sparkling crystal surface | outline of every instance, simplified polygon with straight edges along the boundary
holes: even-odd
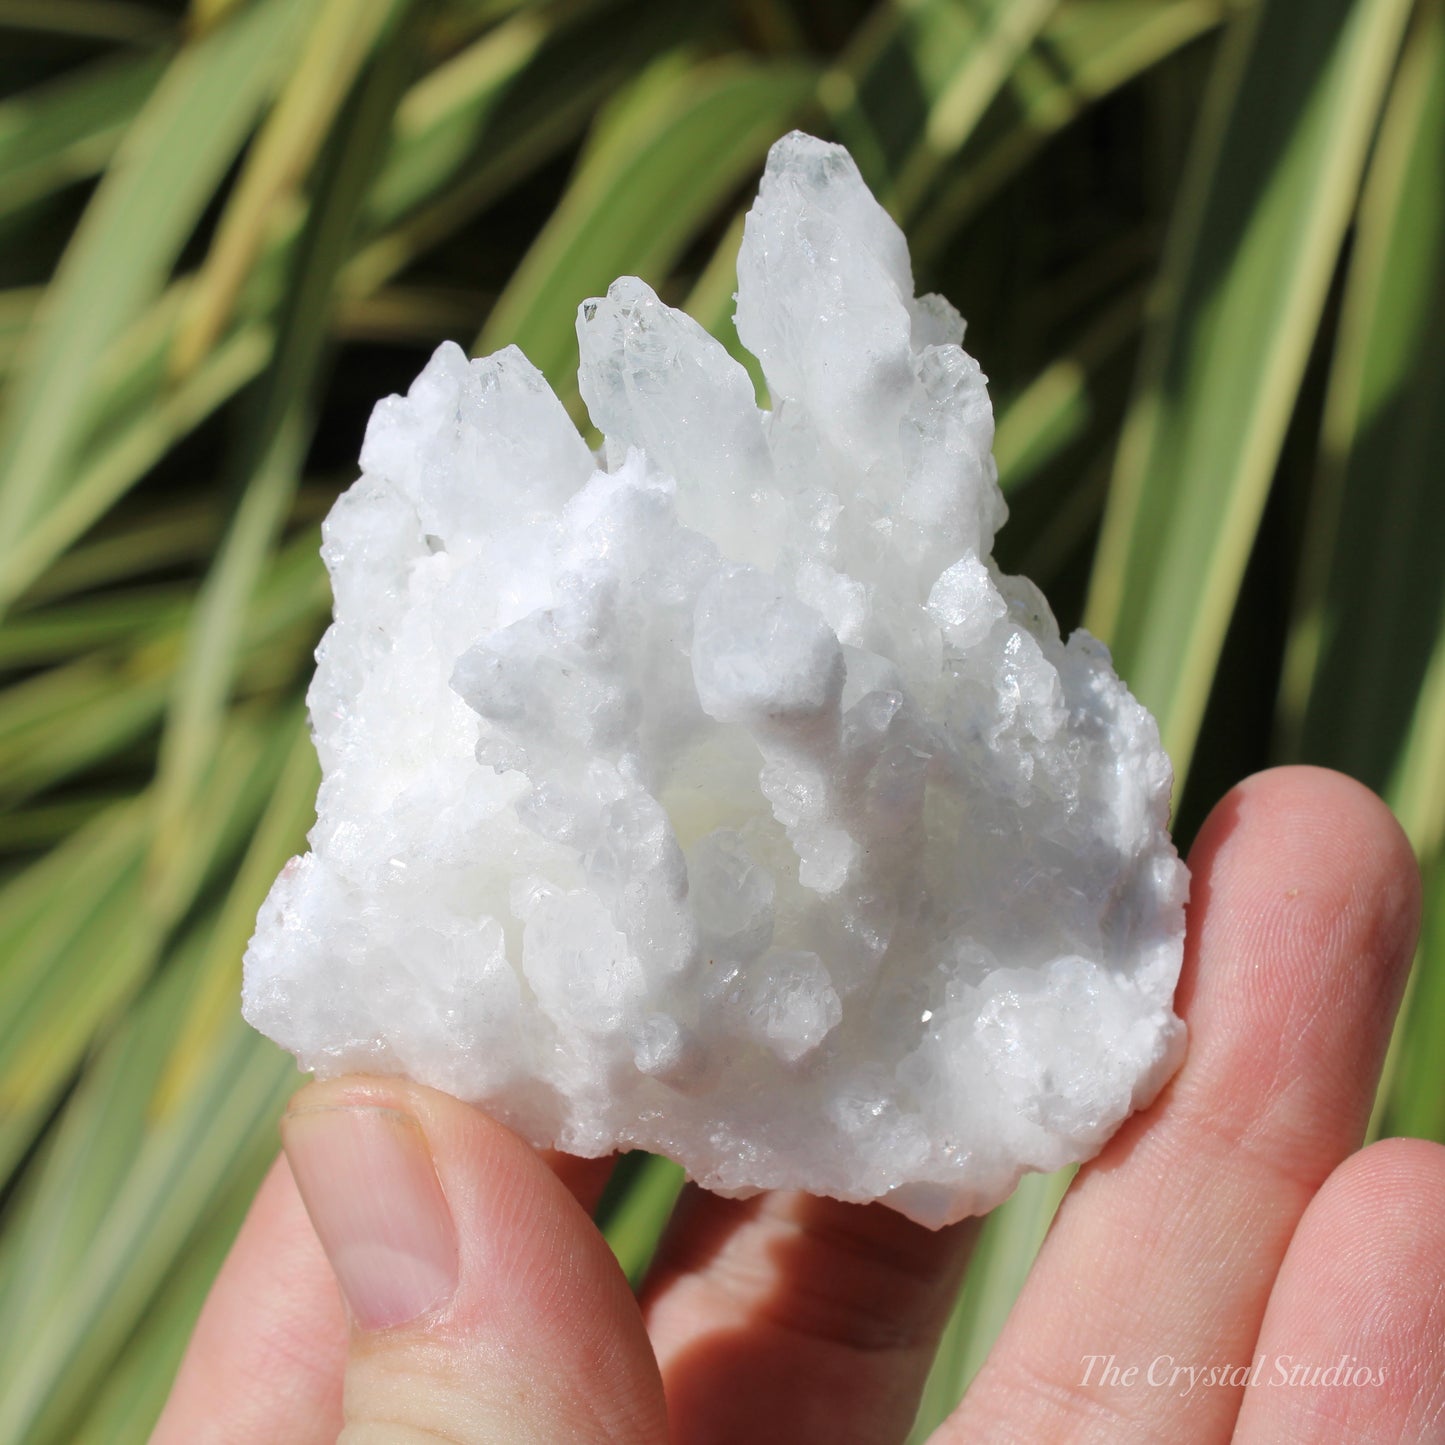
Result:
[[[1127,1113],[1151,1100],[1180,1059],[1184,1032],[1170,1005],[1180,965],[1187,875],[1167,835],[1171,769],[1153,720],[1116,677],[1104,646],[1080,630],[1065,642],[1035,585],[1000,573],[989,555],[1005,511],[991,457],[992,408],[957,312],[938,296],[914,297],[906,243],[842,149],[795,133],[774,146],[739,256],[738,334],[766,371],[772,408],[759,411],[747,372],[703,329],[630,277],[578,310],[582,396],[606,443],[595,458],[540,375],[514,347],[477,361],[444,344],[408,392],[376,406],[356,481],[327,518],[323,551],[336,599],[309,699],[323,776],[310,852],[287,865],[261,911],[245,968],[245,1016],[316,1072],[395,1071],[480,1103],[534,1142],[589,1156],[636,1146],[673,1156],[705,1186],[728,1193],[782,1186],[889,1204],[931,1227],[995,1205],[1027,1169],[1051,1169],[1094,1153]]]

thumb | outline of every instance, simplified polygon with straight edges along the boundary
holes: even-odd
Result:
[[[667,1432],[659,1374],[636,1303],[605,1242],[569,1192],[528,1145],[485,1114],[437,1092],[396,1080],[354,1078],[311,1084],[296,1096],[281,1125],[285,1149],[301,1195],[349,1307],[351,1334],[344,1393],[344,1445],[446,1441],[456,1445],[526,1445],[557,1440],[662,1445]]]

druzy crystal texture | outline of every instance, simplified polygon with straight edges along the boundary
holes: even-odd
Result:
[[[588,1156],[637,1146],[673,1157],[706,1187],[733,1194],[780,1186],[887,1204],[932,1227],[994,1206],[1022,1174],[1089,1157],[1128,1113],[1151,1100],[1180,1058],[1184,1033],[1170,1006],[1181,960],[1186,875],[1167,834],[1171,770],[1153,720],[1114,674],[1106,648],[1081,630],[1064,642],[1038,588],[999,571],[989,554],[1005,512],[991,455],[992,408],[957,312],[937,295],[915,298],[906,243],[842,149],[796,133],[774,146],[739,254],[736,330],[764,371],[772,405],[760,411],[747,371],[698,325],[630,277],[579,308],[580,392],[605,444],[595,456],[541,376],[515,347],[474,362],[444,344],[407,393],[376,406],[355,482],[326,520],[323,550],[336,600],[308,700],[323,773],[310,849],[277,878],[245,960],[245,1016],[313,1070],[401,1073],[482,1105],[534,1142]]]

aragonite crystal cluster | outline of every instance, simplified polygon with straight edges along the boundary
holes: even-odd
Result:
[[[286,867],[263,907],[245,965],[245,1016],[314,1071],[394,1071],[480,1103],[531,1140],[585,1156],[637,1146],[669,1155],[715,1191],[798,1187],[848,1200],[881,1200],[931,1227],[995,1205],[1022,1174],[1089,1157],[1128,1113],[1151,1099],[1180,1059],[1184,1030],[1172,1012],[1188,879],[1166,832],[1172,773],[1153,720],[1116,677],[1104,646],[1080,631],[1064,642],[1038,588],[998,570],[989,553],[1005,512],[991,455],[992,408],[957,312],[937,295],[915,299],[906,243],[841,148],[795,133],[774,146],[740,253],[736,329],[765,372],[772,408],[760,411],[746,370],[697,324],[630,277],[579,308],[580,391],[606,445],[594,456],[539,373],[515,347],[477,361],[444,344],[409,391],[375,408],[355,482],[325,523],[336,618],[321,646],[309,702],[323,774],[310,852]]]

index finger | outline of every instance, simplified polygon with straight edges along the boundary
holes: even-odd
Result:
[[[1228,1440],[1244,1386],[1188,1390],[1160,1385],[1159,1371],[1250,1363],[1274,1276],[1308,1202],[1334,1168],[1361,1140],[1419,920],[1419,876],[1408,842],[1380,799],[1344,776],[1312,768],[1286,768],[1257,776],[1236,788],[1212,813],[1191,855],[1194,883],[1179,1006],[1192,1031],[1187,1062],[1152,1110],[1128,1123],[1071,1189],[1002,1337],[959,1410],[934,1438],[939,1443],[976,1439]]]

